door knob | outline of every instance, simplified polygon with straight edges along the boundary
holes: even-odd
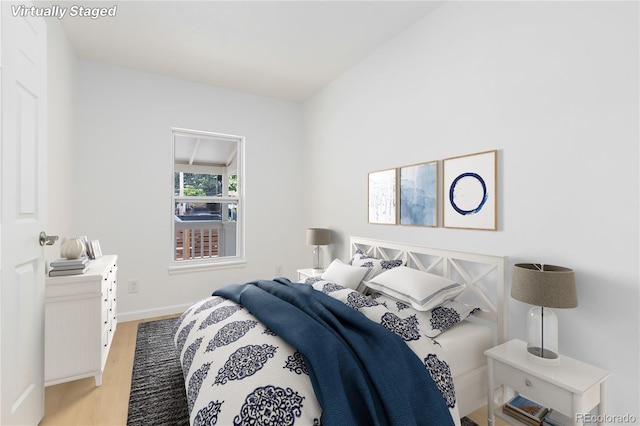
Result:
[[[48,236],[43,230],[39,235],[39,242],[40,246],[49,245],[53,245],[55,242],[60,237],[56,236]]]

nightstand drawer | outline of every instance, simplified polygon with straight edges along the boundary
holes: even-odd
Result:
[[[521,371],[508,365],[498,362],[494,363],[494,376],[497,383],[501,383],[544,406],[551,407],[563,413],[572,413],[573,394],[569,391],[563,389],[555,385]]]

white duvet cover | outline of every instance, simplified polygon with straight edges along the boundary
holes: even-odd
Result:
[[[272,332],[242,306],[219,296],[213,296],[196,303],[186,311],[178,322],[175,338],[184,374],[191,425],[254,425],[269,424],[281,426],[297,424],[306,425],[322,425],[322,410],[318,403],[302,356],[297,350]],[[317,281],[312,287],[344,303],[373,321],[392,331],[403,339],[425,366],[445,400],[455,424],[460,424],[451,372],[443,350],[434,340],[426,336],[421,324],[414,319],[400,317],[371,297],[326,281]],[[334,360],[326,359],[328,365]],[[422,419],[416,419],[419,425]]]

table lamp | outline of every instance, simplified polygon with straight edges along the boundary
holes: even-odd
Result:
[[[519,301],[533,305],[528,314],[527,327],[528,333],[527,352],[531,359],[539,363],[550,365],[559,365],[558,346],[558,334],[557,317],[550,308],[574,308],[578,306],[577,296],[575,284],[574,271],[568,268],[551,265],[528,263],[514,264],[511,292],[511,297]]]
[[[322,262],[322,258],[321,254],[320,247],[321,246],[329,245],[331,241],[330,230],[323,228],[308,228],[306,236],[306,241],[307,245],[311,245],[315,246],[313,253],[313,270],[323,270]]]

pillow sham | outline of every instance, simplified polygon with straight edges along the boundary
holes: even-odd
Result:
[[[404,266],[400,266],[384,272],[365,282],[366,286],[409,304],[415,309],[419,311],[428,311],[445,302],[453,299],[465,290],[464,284],[460,284],[446,278]]]
[[[386,260],[373,257],[366,254],[360,249],[357,249],[349,261],[348,264],[353,266],[369,268],[369,272],[362,281],[367,281],[384,271],[387,270],[406,265],[406,260],[402,259]]]
[[[297,282],[300,283],[310,285],[314,284],[314,283],[322,280],[322,277],[320,276],[316,276],[314,277],[310,277],[304,278]]]
[[[447,301],[429,311],[417,311],[413,309],[409,305],[378,292],[375,292],[370,295],[373,300],[385,306],[399,317],[404,319],[415,316],[422,331],[427,337],[433,338],[450,328],[464,320],[479,310],[480,308],[454,300]]]
[[[363,313],[368,317],[394,332],[404,339],[414,341],[419,340],[421,335],[432,339],[436,337],[476,312],[479,308],[456,301],[448,301],[430,311],[423,312],[417,311],[405,303],[378,292],[367,295],[328,281],[321,280],[312,284],[313,288],[328,294],[341,301],[355,310]]]
[[[366,274],[369,272],[369,268],[358,267],[342,263],[341,261],[337,259],[333,261],[322,275],[321,279],[335,283],[354,290],[357,290]]]

